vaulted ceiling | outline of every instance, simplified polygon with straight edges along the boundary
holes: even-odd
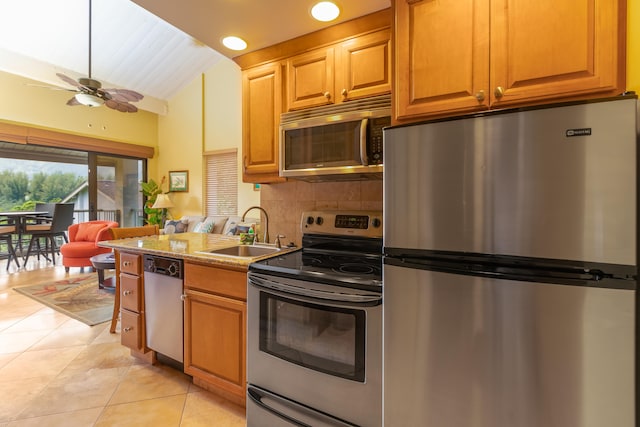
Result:
[[[146,98],[138,105],[143,109],[162,114],[167,101],[196,77],[221,60],[227,60],[239,54],[222,46],[220,41],[224,35],[234,35],[244,38],[249,44],[243,54],[341,22],[389,7],[391,0],[334,0],[343,9],[340,18],[330,23],[322,23],[312,20],[309,11],[315,0],[191,0],[169,1],[145,0],[93,0],[91,75],[106,87],[128,88],[144,94]],[[0,4],[0,70],[59,87],[70,87],[56,77],[56,73],[63,73],[73,78],[86,77],[89,72],[89,0],[2,0]]]

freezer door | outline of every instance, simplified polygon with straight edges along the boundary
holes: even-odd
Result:
[[[634,291],[489,279],[384,265],[383,401],[385,426],[566,427],[634,426],[634,377]]]
[[[384,136],[384,246],[388,247],[483,253],[631,265],[636,263],[636,99],[619,100],[501,114],[387,129]]]

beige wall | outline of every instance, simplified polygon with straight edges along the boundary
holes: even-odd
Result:
[[[158,182],[171,171],[189,170],[189,192],[172,193],[171,197],[176,207],[170,210],[171,217],[178,218],[184,215],[204,215],[205,179],[203,153],[232,148],[236,148],[240,157],[242,140],[241,81],[241,72],[237,65],[229,60],[223,59],[201,76],[195,79],[169,102],[167,115],[159,117],[159,150],[148,175]],[[239,215],[249,206],[260,204],[259,193],[253,191],[253,185],[242,183],[242,176],[239,162],[238,167]],[[168,181],[163,187],[163,191],[168,191]]]
[[[95,137],[146,146],[157,147],[158,137],[157,114],[141,111],[135,114],[121,113],[105,107],[97,108],[90,108],[82,106],[71,107],[66,105],[67,100],[71,98],[72,93],[67,91],[53,90],[32,85],[44,86],[42,83],[0,71],[0,121],[22,124],[80,135]]]

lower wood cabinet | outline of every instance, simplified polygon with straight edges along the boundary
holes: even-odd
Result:
[[[241,405],[246,404],[246,273],[185,262],[184,372],[193,377],[194,383]]]
[[[120,293],[121,319],[121,344],[138,353],[143,353],[147,351],[144,330],[144,312],[142,256],[138,254],[123,252],[118,252],[116,255],[118,282],[115,291]]]

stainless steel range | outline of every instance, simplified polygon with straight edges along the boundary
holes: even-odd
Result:
[[[303,231],[302,249],[274,258],[251,264],[248,272],[247,425],[251,427],[304,426],[380,426],[382,422],[382,213],[378,211],[337,212],[332,211],[303,212],[301,227]]]

